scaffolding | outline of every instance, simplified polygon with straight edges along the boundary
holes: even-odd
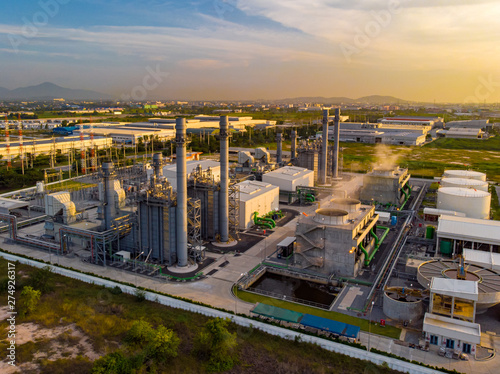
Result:
[[[229,185],[228,197],[229,203],[229,217],[228,217],[230,237],[235,240],[239,239],[239,233],[238,229],[239,225],[239,209],[240,193],[240,189],[236,181],[232,181]]]
[[[188,223],[187,227],[188,231],[188,235],[189,257],[195,261],[204,257],[204,251],[202,251],[201,226],[201,199],[187,198],[187,219]]]

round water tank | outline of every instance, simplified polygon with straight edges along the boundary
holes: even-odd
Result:
[[[437,209],[457,211],[466,214],[466,217],[482,219],[489,219],[491,199],[491,194],[485,191],[466,188],[452,187],[442,187],[438,189],[437,198]]]
[[[342,225],[347,223],[348,217],[348,212],[344,210],[334,209],[319,209],[314,213],[316,213],[313,219],[314,221],[322,224],[335,225]]]
[[[442,187],[454,187],[471,188],[488,192],[488,183],[484,181],[475,179],[457,178],[442,178],[440,183]]]
[[[396,291],[385,291],[383,299],[383,311],[386,316],[392,319],[400,321],[415,321],[422,317],[424,313],[424,306],[421,298],[416,297],[409,295],[403,297]]]
[[[332,205],[332,207],[336,209],[344,210],[350,213],[358,211],[360,209],[361,203],[360,201],[356,199],[346,198],[336,198],[332,200],[331,199]]]
[[[443,176],[445,178],[457,178],[474,179],[484,181],[486,181],[486,174],[480,172],[468,170],[445,170]]]

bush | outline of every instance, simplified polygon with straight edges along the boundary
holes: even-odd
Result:
[[[32,287],[37,289],[41,291],[41,293],[45,294],[52,291],[53,285],[52,287],[52,282],[53,274],[49,266],[46,266],[42,268],[38,268],[30,273],[28,284]]]
[[[152,327],[149,323],[143,320],[135,321],[132,326],[128,332],[126,336],[126,340],[129,344],[134,345],[145,345],[152,341],[155,335],[155,332]]]
[[[19,314],[22,316],[28,315],[34,312],[41,296],[41,291],[36,290],[29,286],[25,286],[22,291],[20,297],[19,310]]]
[[[177,351],[180,343],[180,340],[175,332],[163,326],[159,326],[152,340],[146,348],[147,356],[159,362],[163,362],[170,358],[176,357],[178,353]]]
[[[197,354],[203,359],[208,359],[206,369],[210,372],[219,372],[229,370],[236,364],[237,360],[235,351],[237,345],[236,338],[236,334],[231,334],[226,328],[229,321],[228,319],[216,318],[208,321],[196,339],[194,349]]]

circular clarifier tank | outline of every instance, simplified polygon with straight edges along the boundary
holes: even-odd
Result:
[[[331,200],[332,206],[335,209],[344,210],[350,213],[358,211],[360,209],[361,203],[359,200],[350,198],[336,198]]]
[[[335,225],[342,225],[347,223],[348,217],[348,212],[344,210],[338,209],[319,209],[315,211],[315,215],[313,219],[314,221],[322,224]]]
[[[406,290],[403,288],[395,287],[386,290],[384,293],[383,304],[383,311],[386,316],[392,319],[400,321],[412,321],[417,320],[422,317],[424,310],[422,301],[422,297],[414,296],[419,292],[412,292],[415,290]]]
[[[465,268],[467,269],[466,276],[466,280],[474,281],[478,281],[478,301],[476,307],[479,314],[489,308],[500,303],[500,272],[477,265],[465,263]],[[424,288],[429,288],[433,277],[457,279],[458,263],[452,260],[432,260],[423,263],[419,266],[417,275],[418,281]]]
[[[482,181],[486,181],[486,174],[480,172],[468,170],[445,170],[443,174],[444,179],[445,178],[459,178],[474,179]]]

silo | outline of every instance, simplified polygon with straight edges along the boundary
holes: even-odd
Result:
[[[486,174],[480,172],[468,170],[445,170],[443,174],[444,179],[445,178],[457,178],[474,179],[484,181],[486,181]]]
[[[455,178],[442,178],[440,183],[442,187],[453,187],[470,188],[484,191],[488,193],[488,183],[484,181],[475,179]]]
[[[491,200],[491,194],[484,191],[466,188],[452,187],[442,187],[438,189],[437,200],[437,209],[450,210],[464,213],[468,218],[488,219],[489,217]]]

